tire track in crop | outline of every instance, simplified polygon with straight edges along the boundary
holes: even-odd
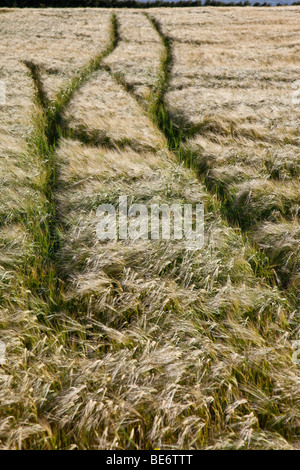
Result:
[[[94,57],[75,74],[71,80],[59,92],[55,101],[51,103],[45,92],[41,78],[39,66],[31,61],[24,61],[33,80],[36,92],[36,109],[33,118],[33,131],[28,139],[28,149],[42,165],[43,169],[39,175],[37,185],[44,202],[38,208],[33,207],[31,213],[26,216],[23,221],[24,225],[32,233],[35,255],[29,264],[27,258],[23,268],[26,287],[47,302],[51,303],[50,312],[55,306],[59,307],[63,302],[60,290],[61,282],[58,278],[55,257],[59,243],[58,231],[59,223],[59,217],[57,213],[55,196],[56,190],[56,167],[55,150],[61,138],[67,136],[67,131],[63,128],[62,115],[64,110],[77,90],[87,82],[92,74],[100,69],[102,60],[110,54],[116,47],[119,41],[118,27],[116,15],[112,13],[111,22],[110,43],[104,51]]]
[[[185,141],[201,132],[199,126],[189,126],[184,127],[176,122],[169,112],[165,97],[171,77],[173,63],[172,40],[164,33],[158,20],[146,13],[144,13],[156,31],[160,38],[164,47],[164,52],[161,61],[161,68],[157,85],[150,99],[150,105],[149,110],[151,118],[167,138],[169,149],[175,153],[179,161],[183,162],[189,167],[195,170],[208,192],[215,197],[217,197],[221,213],[228,225],[235,229],[238,228],[245,242],[250,243],[257,255],[255,260],[251,259],[249,261],[256,276],[265,279],[272,287],[277,286],[282,289],[284,288],[279,279],[279,272],[276,271],[276,267],[271,266],[270,261],[262,249],[257,246],[248,239],[247,231],[241,226],[238,219],[234,217],[228,209],[225,196],[223,197],[210,183],[208,176],[198,164],[194,155],[182,145]],[[292,298],[295,293],[291,287]],[[132,94],[132,90],[127,90]]]

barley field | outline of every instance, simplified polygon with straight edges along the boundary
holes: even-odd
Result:
[[[300,353],[297,359],[300,336],[300,94],[300,7],[203,8],[109,9],[0,9],[0,83],[6,94],[0,102],[0,338],[5,357],[0,363],[0,449],[265,449],[300,449]],[[96,237],[97,208],[102,203],[116,204],[120,195],[127,195],[132,203],[165,204],[204,203],[205,212],[205,243],[201,249],[187,250],[182,240],[114,240],[102,242]]]

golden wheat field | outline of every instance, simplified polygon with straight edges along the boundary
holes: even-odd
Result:
[[[0,9],[0,442],[0,449],[98,449],[103,450],[300,449],[300,107],[300,7],[296,7],[103,9]],[[101,241],[96,235],[98,205],[116,203],[123,194],[134,204],[204,204],[204,246],[188,251],[182,239],[118,239]]]

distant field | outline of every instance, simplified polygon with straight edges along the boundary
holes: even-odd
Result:
[[[0,340],[7,351],[0,362],[0,449],[300,449],[300,347],[300,276],[300,7],[273,8],[212,8],[129,10],[74,9],[2,10],[0,17]],[[127,195],[132,204],[205,204],[205,243],[203,249],[187,250],[182,240],[125,240],[100,242],[96,236],[97,208],[102,203],[116,204],[120,195]]]

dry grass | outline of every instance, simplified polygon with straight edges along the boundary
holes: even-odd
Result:
[[[290,448],[288,444],[272,426],[277,421],[289,421],[290,409],[283,409],[284,383],[297,383],[297,372],[290,367],[288,355],[285,371],[283,348],[289,348],[288,342],[284,341],[286,322],[292,321],[293,313],[279,293],[256,279],[247,260],[252,250],[245,246],[241,238],[221,221],[217,206],[200,185],[192,172],[175,163],[166,150],[160,154],[90,147],[74,141],[64,141],[59,150],[58,210],[62,215],[63,232],[58,260],[68,285],[66,296],[69,302],[82,307],[75,310],[72,322],[80,325],[82,337],[73,340],[88,353],[89,358],[81,358],[73,370],[72,381],[66,376],[48,419],[70,432],[75,427],[81,433],[88,431],[89,444],[101,448],[198,448],[202,446],[238,448]],[[94,208],[101,202],[115,202],[120,194],[127,194],[133,202],[205,202],[208,208],[206,222],[206,249],[198,252],[186,252],[181,242],[134,242],[101,244],[95,240],[96,217]],[[263,432],[258,423],[267,412],[266,407],[272,408]],[[280,344],[280,353],[270,361],[271,351],[277,351]],[[276,384],[276,400],[271,389],[271,382]],[[264,391],[256,382],[258,373]]]
[[[70,103],[64,114],[65,124],[75,136],[78,135],[87,142],[91,141],[96,144],[106,143],[106,145],[112,145],[122,146],[129,144],[136,149],[146,148],[153,149],[160,149],[165,143],[165,139],[160,135],[151,122],[145,115],[141,114],[140,106],[109,76],[107,72],[100,71],[92,77],[86,85],[81,89]]]
[[[83,56],[63,74],[64,86],[55,82],[53,90],[65,90],[71,100],[56,101],[56,140],[47,127],[51,114],[33,95],[33,88],[23,65],[2,67],[1,72],[22,78],[9,101],[10,112],[1,107],[1,164],[6,174],[1,198],[0,267],[0,337],[7,345],[7,364],[0,366],[0,449],[294,449],[299,441],[299,367],[292,362],[292,343],[299,335],[299,308],[294,297],[276,287],[276,274],[272,265],[280,266],[280,275],[299,287],[298,163],[296,127],[285,132],[282,112],[286,105],[277,88],[277,77],[286,74],[287,80],[297,72],[294,66],[274,72],[274,92],[259,86],[255,70],[248,78],[256,90],[252,120],[247,121],[247,111],[234,108],[233,102],[251,101],[244,88],[236,86],[234,97],[225,78],[220,95],[214,94],[224,114],[211,118],[208,101],[201,101],[206,117],[192,112],[192,87],[184,88],[190,62],[184,62],[181,87],[188,98],[183,108],[175,96],[178,91],[172,74],[172,88],[166,97],[172,115],[187,127],[186,115],[198,125],[198,135],[182,144],[181,152],[190,153],[204,177],[180,162],[168,148],[168,135],[162,135],[157,126],[158,116],[153,116],[155,99],[163,99],[165,50],[157,32],[142,12],[118,10],[120,42],[106,61],[116,76],[107,69],[78,68]],[[205,247],[198,251],[187,251],[182,241],[120,241],[101,243],[96,236],[96,209],[101,202],[116,203],[120,195],[127,195],[131,202],[205,203]],[[183,29],[196,31],[203,18],[207,18],[207,31],[201,28],[201,42],[215,26],[223,36],[222,26],[253,30],[253,43],[270,32],[267,16],[259,31],[256,9],[224,9],[202,8],[177,12],[161,9],[152,11],[166,32],[183,39]],[[67,10],[65,19],[60,11],[36,11],[43,24],[45,37],[50,37],[49,14],[57,26],[63,20],[67,30],[81,30],[86,21],[91,32],[99,20],[107,34],[95,52],[92,45],[83,65],[112,41],[110,11]],[[27,14],[17,10],[3,17],[8,32],[14,27],[19,51],[26,48],[24,33],[16,27]],[[284,38],[289,36],[297,9],[286,9],[274,19]],[[270,136],[268,100],[271,95],[280,108],[277,131]],[[246,240],[236,222],[244,220],[250,235],[269,258]],[[23,59],[32,59],[31,52],[39,43],[38,32],[32,30],[29,52]],[[77,40],[65,39],[75,57],[85,37]],[[73,70],[83,79],[69,82]],[[233,220],[228,217],[228,207],[235,208]],[[26,90],[23,102],[17,99],[21,90]],[[217,62],[222,40],[212,59]],[[176,54],[174,72],[181,67]],[[199,66],[195,83],[203,78]],[[54,59],[49,50],[48,65]],[[214,88],[213,74],[208,86]],[[294,119],[295,108],[287,115]]]

